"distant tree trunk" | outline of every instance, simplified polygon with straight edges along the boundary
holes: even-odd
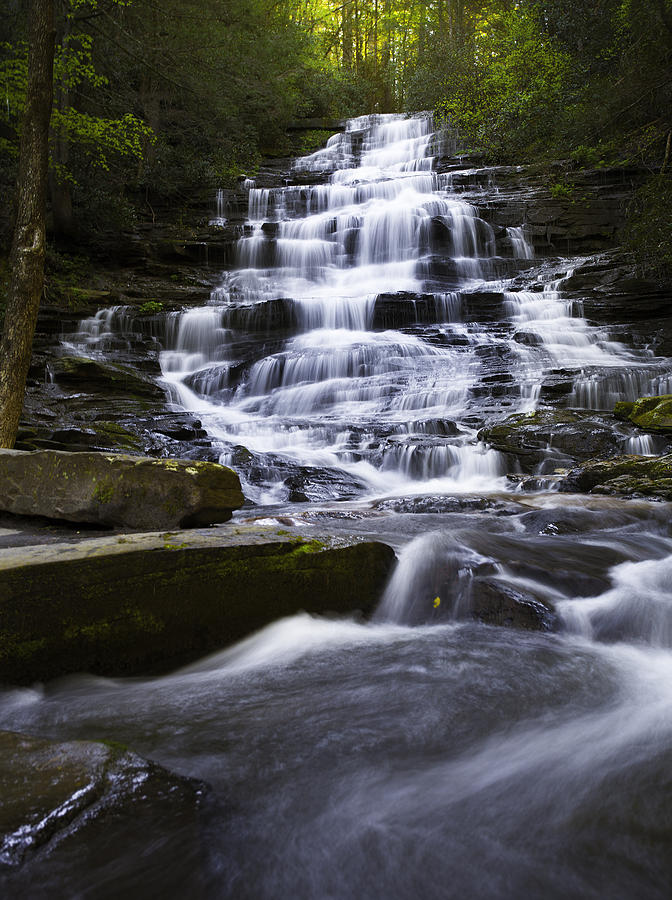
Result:
[[[30,363],[32,344],[43,285],[45,246],[45,214],[48,162],[48,139],[53,95],[54,21],[53,0],[30,0],[28,11],[29,35],[29,65],[26,103],[22,127],[16,198],[17,213],[10,259],[10,279],[3,331],[0,343],[0,448],[11,448],[15,441],[23,405],[26,378]]]

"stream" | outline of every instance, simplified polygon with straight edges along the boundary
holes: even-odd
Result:
[[[672,884],[672,539],[668,504],[556,493],[553,479],[567,458],[551,441],[535,471],[536,491],[522,491],[505,454],[491,447],[480,432],[489,422],[538,409],[549,375],[569,379],[561,408],[605,413],[619,400],[672,392],[672,363],[584,318],[580,303],[563,297],[563,282],[582,261],[539,256],[523,223],[498,234],[478,213],[478,200],[498,186],[465,188],[464,170],[436,171],[442,140],[427,115],[355,118],[321,150],[298,162],[289,185],[261,189],[249,180],[249,213],[237,250],[237,260],[205,306],[165,316],[160,364],[175,404],[197,414],[223,461],[239,470],[249,506],[235,515],[386,541],[397,549],[399,564],[372,621],[323,619],[302,614],[277,622],[235,646],[165,677],[111,680],[84,675],[0,693],[0,727],[53,738],[115,740],[178,773],[210,785],[197,851],[180,852],[180,829],[70,849],[65,866],[57,854],[28,864],[10,885],[15,897],[157,897],[439,900],[443,898],[666,898]],[[536,631],[479,624],[471,616],[474,596],[488,587],[542,612],[545,627]],[[69,344],[97,353],[106,332],[123,331],[124,312],[115,310],[83,323]],[[137,868],[153,841],[176,847],[170,865],[158,871]],[[621,452],[656,453],[656,440],[617,432]]]

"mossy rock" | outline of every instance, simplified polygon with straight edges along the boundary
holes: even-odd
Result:
[[[332,548],[322,542],[278,535],[238,536],[227,529],[214,529],[210,532],[172,533],[89,539],[78,545],[55,545],[2,551],[0,559],[3,600],[0,610],[0,681],[25,683],[83,670],[111,676],[164,670],[236,641],[275,620],[298,612],[351,614],[357,610],[368,615],[377,604],[396,558],[391,547],[373,541]]]
[[[212,524],[229,520],[233,511],[244,503],[238,477],[232,470],[213,462],[189,460],[164,459],[108,453],[85,452],[0,450],[0,509],[10,513],[108,526],[149,530]]]
[[[672,435],[672,395],[664,395],[655,397],[644,397],[632,402],[620,402],[615,405],[614,412],[619,419],[631,422],[647,432],[661,434]]]
[[[573,470],[564,478],[559,487],[561,492],[588,492],[628,497],[642,497],[668,501],[672,501],[672,453],[661,457],[645,457],[633,455],[626,455],[604,460],[592,460]]]
[[[609,425],[594,414],[562,409],[543,408],[533,412],[513,415],[502,421],[481,430],[478,437],[497,450],[515,458],[523,471],[532,474],[536,471],[537,466],[548,456],[549,450],[573,460],[612,456],[621,449],[623,438]]]

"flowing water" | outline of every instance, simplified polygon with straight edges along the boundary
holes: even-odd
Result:
[[[9,886],[21,896],[185,896],[185,883],[207,898],[571,898],[668,898],[672,881],[672,547],[668,505],[552,493],[521,494],[506,480],[507,460],[477,438],[480,427],[503,414],[535,410],[545,379],[562,370],[573,382],[564,400],[568,407],[611,410],[614,400],[670,391],[670,362],[625,344],[582,318],[580,306],[563,298],[562,282],[579,260],[534,260],[530,236],[521,224],[498,236],[477,213],[476,198],[453,191],[454,173],[436,173],[433,157],[442,151],[428,117],[377,116],[354,120],[322,150],[300,162],[288,187],[262,190],[249,182],[249,218],[238,246],[238,262],[206,306],[170,318],[162,327],[162,369],[180,404],[198,413],[225,461],[242,460],[246,493],[258,506],[239,515],[292,516],[305,527],[378,537],[399,549],[399,564],[372,623],[297,616],[279,622],[232,648],[167,677],[118,681],[81,676],[0,695],[1,726],[52,737],[113,739],[213,788],[202,826],[199,856],[180,854],[148,883],[134,865],[138,847],[113,845],[103,866],[91,872],[91,848],[81,846],[64,867],[54,855],[28,866]],[[546,612],[546,630],[535,632],[476,624],[470,615],[475,596],[486,585]],[[83,325],[77,340],[96,353],[108,335],[129,326],[123,311],[110,311]],[[308,499],[314,484],[324,487],[320,503],[288,503],[296,474]],[[623,452],[654,453],[655,444],[623,433]]]

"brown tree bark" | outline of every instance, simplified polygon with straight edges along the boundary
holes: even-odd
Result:
[[[23,405],[25,385],[31,357],[32,344],[43,285],[45,249],[45,215],[48,163],[48,139],[53,95],[54,23],[53,0],[30,0],[28,11],[29,21],[29,63],[27,93],[21,136],[16,198],[17,214],[9,263],[10,277],[3,332],[0,342],[0,448],[11,448],[15,441]]]

